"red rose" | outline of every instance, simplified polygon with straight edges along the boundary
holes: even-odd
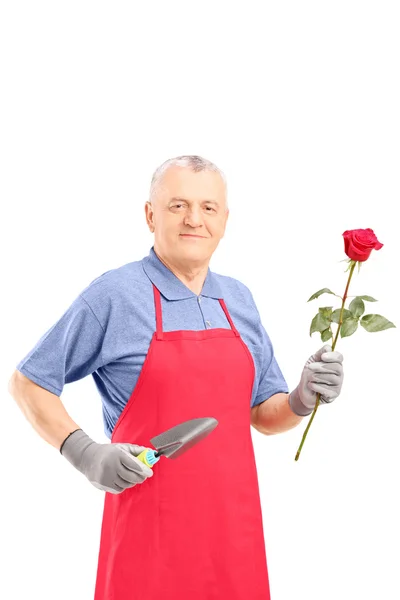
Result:
[[[372,229],[368,228],[366,229],[358,229],[345,231],[343,234],[345,248],[345,252],[350,259],[354,261],[364,262],[368,259],[373,249],[378,250],[382,248],[383,244],[379,242],[375,234]]]

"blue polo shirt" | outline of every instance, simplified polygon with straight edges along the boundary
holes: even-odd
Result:
[[[28,378],[59,397],[65,385],[91,375],[101,396],[105,434],[109,437],[137,382],[155,329],[155,310],[152,282],[160,290],[164,331],[179,330],[203,330],[207,328],[231,328],[218,299],[223,298],[236,328],[253,356],[256,372],[251,400],[251,406],[259,404],[278,392],[289,392],[288,387],[275,358],[271,341],[260,320],[260,316],[250,291],[244,284],[233,278],[216,274],[209,269],[200,296],[193,293],[161,262],[151,247],[149,255],[142,259],[105,272],[89,284],[60,318],[40,339],[31,351],[15,367]]]

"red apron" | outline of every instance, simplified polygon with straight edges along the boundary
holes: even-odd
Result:
[[[133,443],[150,447],[152,437],[186,420],[201,417],[215,417],[220,423],[210,435],[175,460],[162,457],[154,467],[153,477],[119,494],[106,493],[101,534],[95,600],[270,600],[270,595],[257,474],[250,427],[250,404],[254,375],[254,363],[250,353],[233,323],[223,300],[219,300],[231,327],[194,331],[183,330],[163,332],[160,291],[153,285],[156,310],[156,328],[136,386],[115,427],[112,436],[112,443]]]

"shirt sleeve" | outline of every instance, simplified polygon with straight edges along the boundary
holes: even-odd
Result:
[[[273,395],[279,393],[289,393],[289,389],[286,381],[282,373],[274,353],[273,345],[263,325],[260,322],[259,326],[262,343],[262,359],[258,383],[258,387],[253,396],[254,400],[252,406],[258,405],[268,399]]]
[[[61,317],[39,340],[30,352],[17,364],[16,368],[29,379],[56,395],[60,396],[65,384],[81,379],[97,370],[103,364],[101,351],[104,335],[104,330],[88,304],[80,294]]]

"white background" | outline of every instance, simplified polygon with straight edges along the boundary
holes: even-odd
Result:
[[[226,236],[211,261],[212,270],[241,280],[252,290],[280,365],[291,389],[297,386],[305,360],[322,345],[318,335],[309,338],[309,325],[319,306],[337,305],[338,299],[327,295],[307,304],[310,295],[325,286],[342,295],[347,279],[342,233],[346,229],[372,227],[383,245],[353,277],[350,294],[369,294],[379,300],[365,312],[377,312],[398,324],[398,222],[393,215],[399,200],[400,91],[399,86],[400,26],[396,2],[345,1],[329,2],[87,2],[3,2],[0,15],[1,89],[1,250],[3,282],[1,365],[2,404],[0,553],[2,596],[10,600],[25,598],[86,600],[93,596],[103,496],[33,431],[7,391],[7,382],[16,365],[87,284],[101,273],[147,255],[152,244],[143,213],[152,171],[167,158],[181,154],[196,153],[216,162],[228,178],[231,213]],[[400,591],[397,573],[399,554],[398,430],[399,424],[398,328],[374,334],[361,330],[337,343],[344,356],[345,381],[338,401],[319,409],[298,462],[293,460],[307,421],[290,432],[269,438],[253,432],[260,481],[272,600],[399,599]],[[66,387],[62,397],[71,415],[95,440],[104,441],[100,401],[91,377]]]

